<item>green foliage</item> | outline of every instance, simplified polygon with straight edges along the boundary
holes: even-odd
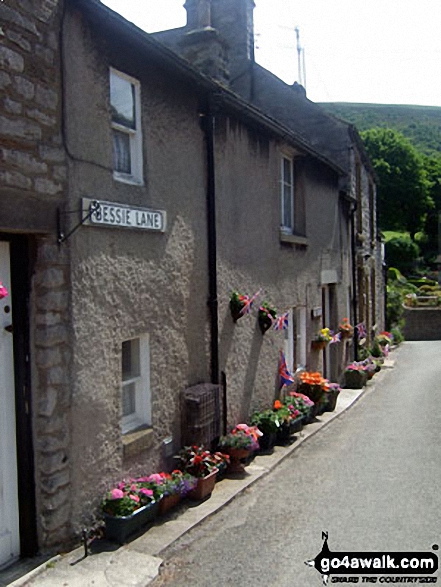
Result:
[[[370,350],[370,355],[373,357],[378,358],[382,356],[383,355],[382,350],[380,346],[379,341],[376,339],[374,339],[372,346]]]
[[[279,426],[279,419],[276,412],[271,409],[267,409],[260,412],[255,412],[252,416],[250,421],[251,425],[257,426],[262,433],[267,434],[275,433]]]
[[[441,107],[394,105],[337,103],[326,103],[321,105],[331,113],[355,125],[360,132],[372,128],[378,127],[391,128],[401,133],[422,153],[430,156],[441,152]]]
[[[400,272],[407,273],[411,272],[414,267],[419,256],[420,251],[418,246],[412,239],[409,233],[401,232],[391,232],[387,231],[384,233],[385,239],[385,245],[386,263],[391,266],[398,268]]]
[[[397,345],[404,341],[404,337],[399,327],[394,327],[391,331],[392,336],[393,334],[393,338],[394,344],[398,344]]]
[[[380,229],[389,230],[408,231],[413,235],[423,227],[427,211],[433,204],[428,192],[430,185],[425,172],[422,156],[403,135],[391,129],[374,128],[361,133],[364,144],[379,179],[379,184],[377,190],[377,199]]]

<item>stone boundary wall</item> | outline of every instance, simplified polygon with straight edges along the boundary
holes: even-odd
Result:
[[[425,340],[441,340],[441,309],[423,308],[406,308],[404,311],[405,326],[403,332],[405,339],[410,341]]]
[[[36,244],[30,298],[31,373],[32,377],[32,408],[38,539],[40,551],[49,552],[66,545],[71,537],[70,510],[70,390],[69,371],[71,359],[70,332],[70,274],[68,244],[57,246],[55,209],[66,199],[67,167],[63,140],[60,53],[60,28],[63,0],[0,0],[0,180],[1,202],[0,229],[4,232],[16,231],[33,236],[29,241]]]

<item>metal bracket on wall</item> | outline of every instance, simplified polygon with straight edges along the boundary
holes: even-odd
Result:
[[[80,222],[76,225],[66,234],[62,231],[61,226],[61,217],[70,214],[75,214],[82,213],[82,210],[78,210],[66,211],[62,212],[59,207],[57,210],[57,230],[58,236],[57,241],[59,245],[68,240],[72,234],[86,222],[92,215],[100,209],[100,205],[98,201],[93,200],[90,205],[88,213],[83,217],[82,216]]]

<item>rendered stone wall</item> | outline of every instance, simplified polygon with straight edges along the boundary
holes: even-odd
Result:
[[[310,339],[322,326],[321,318],[312,320],[311,309],[322,306],[322,272],[335,270],[339,281],[335,284],[337,312],[339,319],[347,315],[350,260],[348,225],[340,208],[336,174],[317,162],[304,163],[300,179],[304,189],[307,245],[301,245],[282,242],[279,235],[280,217],[279,173],[281,152],[289,152],[290,146],[258,135],[233,119],[219,121],[216,139],[218,243],[218,279],[220,358],[221,369],[226,372],[229,423],[233,425],[249,417],[255,409],[270,405],[278,392],[278,369],[279,351],[284,348],[285,332],[271,330],[262,336],[257,321],[257,309],[264,299],[274,305],[280,313],[294,307],[306,307],[308,368],[322,368],[321,357],[309,348]],[[249,295],[262,291],[250,316],[245,316],[234,323],[229,312],[229,296],[233,289]]]

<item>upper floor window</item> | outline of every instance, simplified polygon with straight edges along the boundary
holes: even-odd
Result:
[[[293,159],[282,155],[281,168],[281,230],[288,233],[293,233],[294,227],[294,163]]]
[[[141,184],[143,179],[142,174],[142,146],[140,100],[140,85],[138,81],[112,68],[110,68],[110,97],[113,146],[113,160],[114,178],[131,183]]]

